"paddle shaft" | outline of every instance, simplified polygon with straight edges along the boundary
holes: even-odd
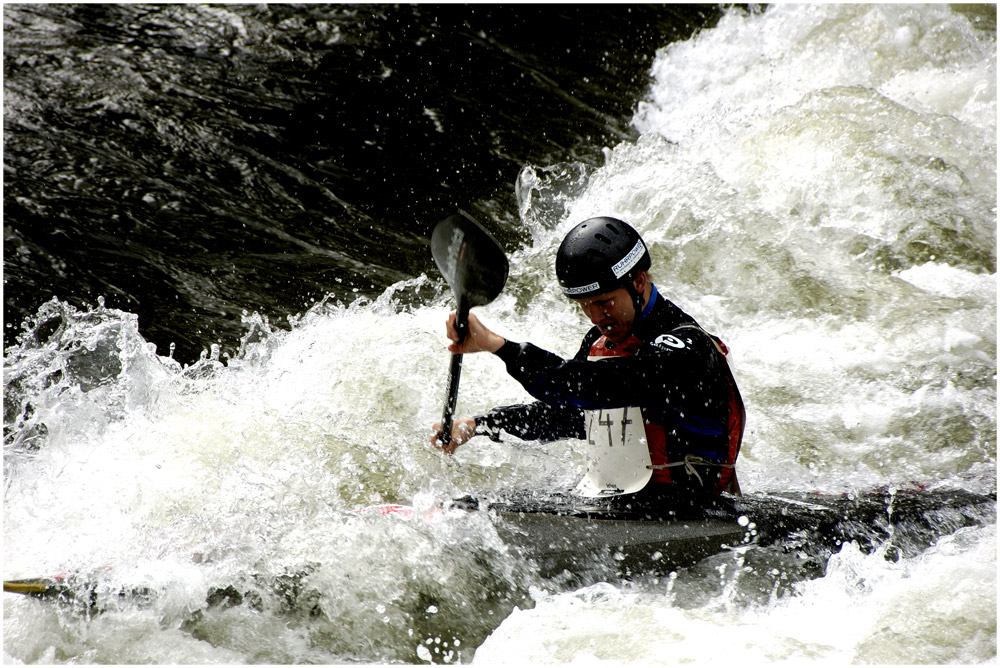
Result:
[[[459,384],[463,359],[463,354],[457,353],[452,355],[448,380],[448,392],[442,419],[440,432],[438,438],[444,444],[450,444],[454,413],[457,403]],[[459,337],[458,344],[463,341],[468,331],[468,321],[469,305],[467,300],[460,296],[456,316],[455,327]]]

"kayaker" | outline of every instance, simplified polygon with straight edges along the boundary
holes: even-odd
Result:
[[[552,441],[569,438],[587,439],[588,471],[575,492],[583,496],[658,505],[665,503],[705,506],[724,492],[739,494],[735,465],[741,444],[745,419],[743,402],[728,365],[724,344],[661,294],[648,275],[652,258],[636,229],[616,218],[598,217],[583,221],[566,234],[556,254],[556,274],[563,293],[578,303],[593,325],[571,361],[528,343],[513,342],[488,329],[474,313],[468,316],[468,336],[459,345],[453,312],[446,321],[451,353],[493,352],[504,362],[507,370],[538,401],[495,408],[486,414],[455,420],[449,444],[439,441],[440,424],[435,424],[431,444],[449,454],[477,434],[500,442],[502,431],[524,440]]]

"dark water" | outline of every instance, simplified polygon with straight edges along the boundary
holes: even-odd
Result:
[[[213,342],[239,339],[243,311],[258,311],[279,322],[332,292],[343,299],[380,294],[388,284],[433,270],[427,246],[431,227],[456,207],[474,211],[509,249],[522,243],[512,185],[524,164],[599,163],[602,149],[630,135],[629,122],[656,49],[719,20],[717,6],[273,5],[6,5],[4,9],[4,345],[14,344],[22,322],[53,296],[80,306],[104,297],[108,306],[138,314],[141,333],[163,353],[176,342],[178,360],[192,361]]]

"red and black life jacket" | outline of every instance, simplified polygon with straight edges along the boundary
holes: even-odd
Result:
[[[745,425],[745,407],[727,360],[728,349],[720,339],[696,325],[682,325],[676,329],[688,328],[695,329],[710,337],[717,350],[728,381],[728,419],[724,429],[727,436],[728,448],[723,461],[711,461],[704,458],[686,455],[678,461],[672,461],[668,453],[677,450],[668,440],[668,431],[664,424],[650,419],[644,415],[644,425],[653,473],[650,483],[672,484],[676,481],[670,470],[683,467],[688,476],[694,475],[704,485],[706,481],[714,481],[711,491],[717,495],[723,491],[740,494],[735,468],[735,464],[740,451]],[[646,344],[633,334],[613,347],[606,346],[606,337],[602,336],[591,345],[589,353],[590,358],[629,356],[634,355]]]

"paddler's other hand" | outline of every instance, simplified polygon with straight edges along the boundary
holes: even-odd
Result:
[[[452,422],[451,441],[446,444],[439,440],[441,429],[441,423],[435,423],[433,426],[433,434],[430,439],[431,444],[436,448],[448,454],[453,454],[456,449],[474,436],[476,425],[474,418],[461,418]]]
[[[460,342],[455,326],[457,315],[453,311],[449,316],[446,325],[448,338],[453,342],[447,349],[454,354],[461,354],[481,352],[496,352],[505,342],[504,338],[496,334],[484,326],[475,314],[469,312],[468,319],[468,335]]]

